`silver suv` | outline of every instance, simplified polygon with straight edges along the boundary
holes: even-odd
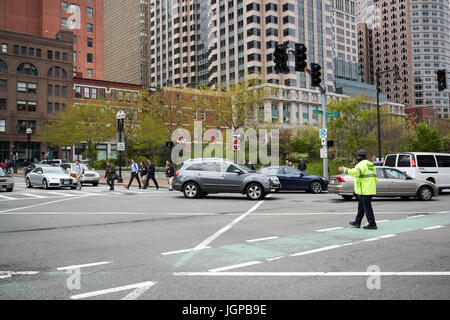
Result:
[[[280,182],[276,176],[271,176],[254,172],[245,166],[237,164],[225,159],[213,158],[187,159],[176,173],[173,183],[173,188],[178,191],[182,191],[186,198],[191,198],[203,197],[210,193],[237,193],[246,194],[249,199],[254,200],[259,200],[264,198],[266,194],[276,191],[280,188]]]

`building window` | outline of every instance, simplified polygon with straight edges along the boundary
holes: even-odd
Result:
[[[18,100],[17,103],[17,111],[26,111],[27,107],[27,103],[26,101]]]
[[[47,53],[47,57],[48,59],[52,59],[53,57],[53,52],[50,50],[48,50]]]
[[[55,85],[54,90],[55,88],[54,93],[55,96],[60,96],[60,87],[59,85]]]
[[[88,7],[87,10],[87,17],[89,18],[93,18],[93,8]]]
[[[8,45],[6,44],[2,44],[1,47],[1,52],[3,53],[7,53],[8,51]]]
[[[93,48],[93,39],[91,38],[87,38],[87,47],[89,48]]]
[[[89,63],[93,63],[93,54],[91,53],[87,53],[87,62]]]
[[[93,78],[93,69],[87,69],[87,77],[89,78]]]
[[[59,112],[59,108],[60,104],[59,103],[55,103],[55,109],[54,107],[55,111],[55,112]]]
[[[6,63],[1,60],[0,61],[0,72],[8,72],[8,68],[6,64]]]
[[[75,89],[75,98],[81,98],[81,93],[82,89],[81,91],[81,86],[76,86]]]
[[[29,101],[28,104],[28,112],[36,112],[37,102],[35,101]]]
[[[67,97],[67,86],[62,86],[62,97]]]
[[[52,113],[52,104],[53,103],[49,102],[47,104],[47,113]]]
[[[91,98],[95,100],[97,100],[97,88],[92,88],[91,94]]]
[[[55,54],[55,58],[56,60],[60,60],[60,52],[56,51]]]
[[[61,3],[61,8],[63,12],[67,12],[68,7],[68,3],[63,1]]]
[[[87,26],[87,32],[92,33],[93,31],[93,24],[88,23]]]
[[[0,119],[0,132],[6,132],[6,120],[4,119]]]
[[[5,99],[0,99],[0,110],[6,110],[6,104],[7,100]]]
[[[28,83],[28,90],[27,92],[31,94],[36,94],[37,92],[37,84],[35,83]]]
[[[33,75],[36,76],[38,75],[37,69],[33,64],[27,63],[21,63],[17,68],[17,74]]]
[[[68,27],[68,19],[66,18],[61,18],[61,25],[62,29],[67,29]]]
[[[105,94],[106,90],[104,88],[100,88],[100,98],[101,100],[105,100]]]
[[[27,84],[23,82],[18,82],[17,85],[17,91],[20,92],[26,92],[27,90],[26,91]]]
[[[36,57],[41,57],[41,49],[36,49]]]
[[[7,81],[2,79],[0,79],[0,91],[6,91],[7,89]]]
[[[89,99],[90,97],[90,89],[89,87],[85,87],[84,90],[84,97],[82,98]]]

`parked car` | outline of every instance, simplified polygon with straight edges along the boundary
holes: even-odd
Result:
[[[384,166],[396,168],[407,174],[413,178],[431,181],[437,185],[441,194],[443,189],[450,188],[450,153],[444,153],[414,152],[402,152],[404,153],[388,154],[385,159]]]
[[[77,185],[76,180],[70,176],[68,172],[60,167],[56,167],[45,165],[36,165],[35,169],[28,173],[25,178],[26,186],[30,188],[38,186],[47,189],[53,187],[69,187],[72,189],[76,189]]]
[[[14,187],[14,182],[13,178],[9,175],[6,174],[2,168],[0,168],[0,190],[2,189],[6,189],[7,192],[12,192]]]
[[[99,181],[100,179],[100,175],[88,165],[83,163],[80,163],[81,169],[82,167],[83,173],[81,179],[81,184],[87,184],[85,183],[91,184],[94,186],[98,186]],[[75,163],[64,163],[60,165],[60,167],[67,171],[74,178],[76,178],[75,169],[74,170]]]
[[[280,191],[291,190],[303,190],[308,191],[314,193],[319,193],[327,189],[328,181],[322,177],[314,175],[305,175],[299,170],[295,168],[288,166],[271,166],[258,170],[258,172],[268,175],[276,175],[280,182],[281,186]]]
[[[273,175],[268,175],[254,172],[247,167],[225,159],[209,158],[210,159],[201,158],[197,159],[192,159],[185,161],[180,169],[176,171],[173,186],[175,190],[183,192],[186,198],[191,198],[203,197],[211,193],[237,193],[246,194],[249,199],[254,200],[263,199],[267,194],[280,188],[280,183],[277,177]]]
[[[40,164],[45,164],[53,166],[60,166],[62,164],[62,160],[60,159],[54,159],[50,160],[44,160],[39,163]]]
[[[400,197],[403,199],[407,199],[411,197],[416,197],[421,200],[431,200],[433,196],[437,195],[439,191],[437,186],[433,183],[425,180],[415,179],[397,169],[377,166],[376,169],[377,179],[378,177],[377,186],[376,197]],[[330,182],[328,186],[328,192],[337,194],[346,200],[350,200],[355,196],[354,191],[354,177],[345,174],[341,174],[330,177]]]

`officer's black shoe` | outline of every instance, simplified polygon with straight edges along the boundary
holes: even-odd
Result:
[[[377,225],[375,224],[371,224],[373,225],[367,225],[362,228],[366,229],[370,229],[375,230],[377,229]]]
[[[356,228],[360,228],[360,225],[355,222],[351,221],[350,220],[349,224]]]

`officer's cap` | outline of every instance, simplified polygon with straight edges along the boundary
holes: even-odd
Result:
[[[361,149],[357,151],[356,154],[358,156],[367,156],[368,154],[368,152],[366,151],[367,150]]]

